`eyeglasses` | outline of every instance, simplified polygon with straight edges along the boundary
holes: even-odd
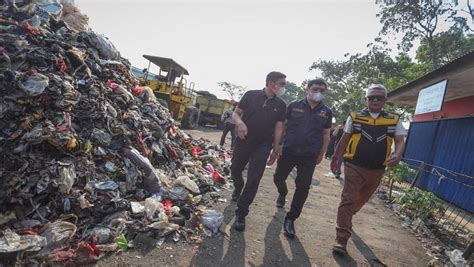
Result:
[[[371,95],[373,96],[367,96],[367,99],[370,101],[384,101],[386,98],[383,96]]]

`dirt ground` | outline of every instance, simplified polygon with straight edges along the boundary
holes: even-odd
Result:
[[[218,207],[224,212],[225,218],[220,231],[230,233],[230,237],[224,233],[216,237],[206,239],[199,246],[193,246],[181,241],[177,243],[169,242],[148,252],[142,252],[131,250],[121,254],[115,254],[99,262],[97,266],[384,266],[379,263],[391,266],[427,266],[430,259],[419,241],[411,234],[401,227],[402,221],[383,205],[380,199],[374,196],[354,218],[353,236],[348,245],[349,256],[342,257],[332,253],[331,249],[335,234],[336,213],[343,182],[329,176],[329,161],[325,160],[315,170],[312,187],[301,216],[295,223],[298,238],[288,239],[283,235],[282,226],[286,210],[275,208],[277,192],[272,180],[272,176],[275,168],[267,169],[261,182],[260,187],[247,219],[247,230],[242,233],[230,230],[236,205],[232,202],[220,203]],[[194,137],[202,137],[217,143],[220,139],[220,131],[205,128],[198,130],[187,131]],[[291,200],[294,189],[294,179],[290,176],[287,181],[290,190],[287,200]],[[230,200],[230,192],[226,196]]]

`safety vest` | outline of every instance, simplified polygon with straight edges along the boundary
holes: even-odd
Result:
[[[399,115],[389,114],[383,111],[382,110],[378,118],[374,119],[370,116],[369,111],[366,109],[360,112],[351,113],[352,123],[352,134],[343,156],[345,161],[360,167],[371,169],[384,169],[390,154],[395,134],[395,130],[399,119]]]

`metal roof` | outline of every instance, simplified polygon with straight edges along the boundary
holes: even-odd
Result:
[[[404,104],[415,107],[418,96],[420,90],[430,85],[445,79],[448,79],[448,86],[445,98],[445,101],[448,101],[468,96],[474,95],[474,51],[470,51],[462,56],[408,83],[388,93],[388,102],[395,104]]]
[[[143,55],[143,57],[161,68],[161,70],[168,72],[171,70],[177,71],[179,76],[183,75],[181,74],[188,75],[189,75],[189,72],[183,67],[172,59],[170,58],[161,57],[148,55]]]

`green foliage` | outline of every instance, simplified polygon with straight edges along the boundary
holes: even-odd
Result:
[[[454,4],[444,1],[422,0],[405,0],[407,1],[380,2],[381,9],[377,16],[382,24],[382,28],[380,32],[380,36],[386,36],[392,34],[403,34],[399,47],[402,51],[407,52],[411,49],[415,41],[425,39],[430,51],[430,58],[433,68],[437,68],[439,64],[438,56],[440,52],[434,38],[435,34],[439,30],[441,21],[445,25],[449,25],[452,30],[467,30],[467,23],[465,19],[457,14],[457,10],[454,8]]]
[[[286,90],[285,94],[283,94],[281,98],[287,103],[290,103],[296,100],[304,98],[306,95],[306,93],[304,87],[297,86],[295,83],[288,81],[287,81],[285,86]]]
[[[405,163],[401,162],[399,164],[393,167],[387,169],[386,174],[389,177],[395,181],[400,183],[408,180],[408,178],[412,178],[416,175],[416,171],[409,167],[410,166]]]
[[[222,82],[218,82],[218,86],[222,88],[222,91],[226,92],[232,100],[239,100],[246,90],[246,87],[245,87],[228,82],[224,82],[226,81]]]
[[[433,37],[433,41],[436,45],[438,54],[437,54],[439,63],[442,65],[447,63],[459,57],[468,52],[474,50],[474,34],[466,34],[460,31],[455,31],[451,30],[451,31],[442,32],[437,34]],[[427,39],[425,38],[421,40],[420,45],[416,51],[416,58],[418,62],[427,64],[431,66],[431,59],[432,53]]]
[[[396,201],[401,207],[402,211],[406,212],[409,217],[413,219],[418,218],[425,219],[429,218],[434,217],[434,214],[441,212],[443,208],[443,201],[430,192],[426,192],[415,188],[413,188],[408,191],[397,198]]]
[[[365,107],[364,98],[365,93],[364,89],[371,83],[383,83],[389,90],[394,89],[424,74],[430,70],[428,65],[414,63],[407,54],[402,53],[394,59],[389,56],[390,50],[370,44],[370,51],[366,54],[362,54],[346,55],[346,59],[341,61],[329,60],[319,60],[313,63],[310,69],[319,71],[328,84],[329,88],[325,102],[329,106],[333,109],[334,115],[337,121],[344,121],[351,112],[360,110]],[[408,107],[395,105],[391,106],[386,105],[386,110],[402,115],[402,119],[408,119],[411,115],[414,109]]]

